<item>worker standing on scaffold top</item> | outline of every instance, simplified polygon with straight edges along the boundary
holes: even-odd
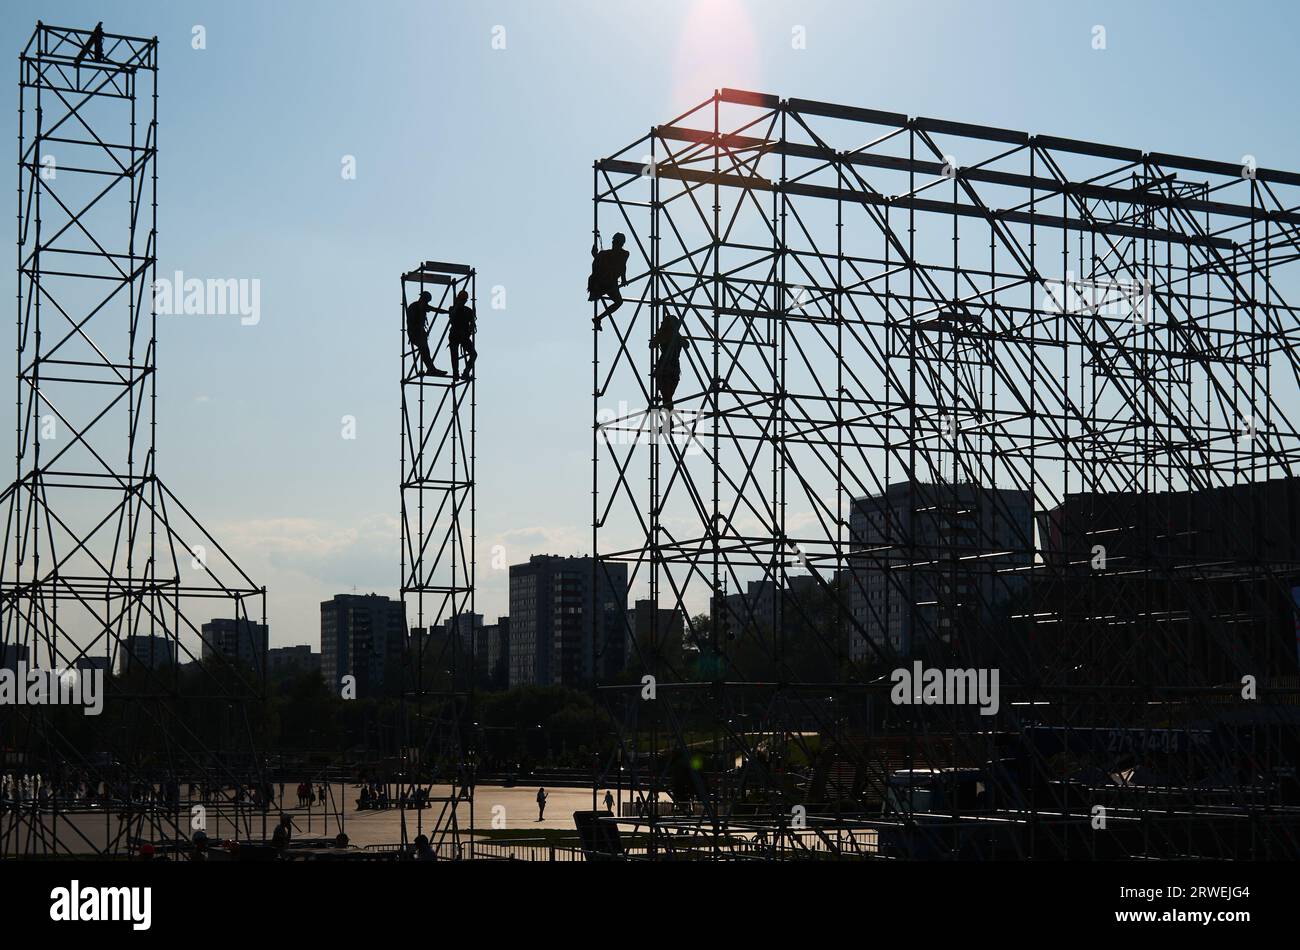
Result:
[[[407,332],[411,343],[419,353],[425,368],[423,374],[444,377],[449,374],[435,367],[429,348],[428,333],[424,315],[447,312],[431,305],[431,293],[423,290],[418,298],[407,306],[406,311]]]
[[[671,415],[675,391],[680,380],[680,358],[682,350],[689,344],[681,332],[681,321],[670,312],[666,312],[657,331],[651,341],[651,347],[659,347],[659,355],[655,367],[655,378],[665,410]]]
[[[468,292],[462,289],[457,295],[454,303],[449,312],[449,346],[451,354],[453,377],[460,378],[459,362],[462,352],[465,357],[465,367],[464,380],[472,380],[476,356],[476,350],[472,339],[476,329],[476,316],[474,310],[467,304]]]
[[[614,235],[611,249],[599,250],[599,234],[592,248],[592,270],[588,282],[589,301],[594,301],[608,297],[612,302],[607,309],[593,318],[595,329],[599,332],[603,318],[612,314],[622,305],[623,301],[619,288],[627,284],[626,271],[628,252],[623,248],[627,237],[621,232]]]

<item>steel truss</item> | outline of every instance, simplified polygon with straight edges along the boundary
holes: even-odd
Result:
[[[414,810],[413,835],[425,834],[438,858],[468,858],[467,844],[473,834],[476,745],[473,718],[475,683],[476,632],[473,625],[475,582],[475,386],[473,378],[426,376],[419,353],[407,338],[404,310],[411,299],[427,289],[432,295],[432,306],[446,313],[461,290],[468,293],[470,307],[476,307],[476,272],[469,266],[429,261],[402,276],[401,596],[414,623],[405,656],[402,723],[408,737],[400,781],[407,794],[432,785],[445,787],[445,794],[432,794],[427,808]],[[435,319],[429,341],[435,359],[450,347],[447,319]],[[403,803],[402,827],[403,845],[408,844],[406,807]]]
[[[209,834],[250,834],[267,823],[235,790],[264,785],[263,761],[257,756],[265,673],[209,662],[182,668],[203,653],[202,623],[215,615],[265,623],[265,590],[249,579],[160,478],[156,466],[157,349],[153,291],[157,255],[157,40],[39,24],[20,58],[16,478],[4,494],[5,530],[0,602],[0,643],[8,662],[64,670],[106,663],[104,710],[99,717],[52,705],[0,706],[0,771],[14,780],[0,810],[0,855],[127,852],[143,840],[186,841],[199,824],[178,788],[185,782],[228,791],[204,798]],[[152,662],[170,653],[175,663]]]
[[[627,563],[632,589],[688,619],[684,645],[671,642],[659,618],[649,631],[626,629],[632,664],[622,677],[596,684],[614,735],[598,786],[629,785],[651,804],[630,821],[650,833],[650,854],[752,856],[1041,857],[1296,857],[1297,669],[1292,588],[1300,583],[1297,409],[1300,325],[1286,299],[1300,247],[1297,174],[881,111],[727,89],[593,165],[595,238],[627,232],[627,300],[593,339],[593,542],[598,558]],[[1001,702],[994,716],[942,693],[935,704],[894,702],[894,670],[997,670]],[[682,317],[685,340],[673,417],[663,413],[652,334],[668,313]]]

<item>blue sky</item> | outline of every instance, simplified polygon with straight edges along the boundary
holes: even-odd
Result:
[[[9,1],[0,34],[13,66],[36,20],[160,37],[160,273],[261,279],[261,322],[243,327],[236,316],[161,320],[159,471],[255,578],[267,584],[273,644],[318,641],[318,601],[351,588],[392,593],[397,585],[398,274],[423,259],[461,260],[479,268],[479,607],[491,617],[506,610],[506,574],[488,566],[491,546],[504,544],[508,563],[539,554],[589,551],[590,325],[585,293],[592,163],[726,85],[1227,160],[1253,153],[1263,167],[1300,167],[1292,88],[1299,19],[1291,5],[1184,3],[851,3],[718,0],[469,2],[120,3]],[[16,112],[0,112],[0,137],[16,143]],[[505,287],[507,307],[491,311],[486,291]],[[356,156],[356,180],[340,176],[342,156]],[[357,419],[357,439],[340,437],[345,414]],[[206,50],[190,48],[195,24],[206,28]],[[1095,25],[1106,27],[1106,50],[1092,49]],[[792,49],[793,28],[804,28],[806,49]],[[505,49],[492,49],[497,26],[504,27]],[[13,300],[12,268],[0,289]]]

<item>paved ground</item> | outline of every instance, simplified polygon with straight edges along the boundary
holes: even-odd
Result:
[[[0,813],[0,851],[6,854],[85,854],[105,849],[105,842],[116,841],[112,850],[124,850],[123,839],[129,837],[157,841],[172,835],[171,823],[151,824],[137,821],[128,831],[117,815],[94,811],[59,817],[53,825],[49,816],[37,824],[21,814]],[[544,820],[538,821],[535,786],[505,787],[483,785],[476,789],[473,820],[476,830],[494,829],[498,835],[518,840],[531,838],[530,832],[574,829],[572,813],[592,809],[591,789],[550,787]],[[291,807],[284,812],[293,818],[296,838],[316,837],[331,838],[343,829],[354,847],[398,844],[402,839],[402,813],[397,809],[358,811],[354,805],[360,788],[336,783],[331,788],[331,809]],[[236,837],[260,841],[265,833],[268,839],[281,812],[277,808],[267,812],[240,810],[236,827],[234,809],[209,805],[205,815],[207,834],[213,838]],[[549,850],[545,843],[539,847],[489,845],[499,857],[503,851],[528,860],[568,860],[580,855],[561,847]],[[406,811],[406,840],[432,828],[446,803],[437,802],[421,813]],[[461,801],[456,810],[461,829],[469,827],[469,803]],[[449,788],[434,787],[434,794],[449,795]],[[336,809],[345,802],[348,807],[340,814]],[[598,806],[603,809],[603,788]],[[752,835],[732,832],[745,839]],[[293,787],[285,788],[292,797]]]
[[[518,830],[522,836],[535,829],[573,829],[573,811],[592,809],[591,789],[549,787],[544,820],[538,821],[535,786],[506,787],[483,785],[475,789],[474,827]],[[119,817],[94,810],[57,818],[57,847],[49,834],[49,821],[34,825],[28,818],[7,814],[0,815],[0,844],[8,853],[89,853],[104,848],[106,842],[124,833]],[[354,785],[333,784],[329,809],[292,807],[283,810],[294,819],[295,836],[333,836],[343,829],[356,847],[400,842],[402,814],[398,809],[358,811],[354,805],[360,789]],[[264,822],[268,837],[278,818],[279,808],[264,813],[241,809],[236,830],[235,813],[230,806],[207,805],[204,816],[206,831],[212,839],[231,836],[262,838]],[[406,811],[408,840],[433,824],[444,803],[436,802],[421,813]],[[129,832],[132,837],[159,838],[167,832],[147,825],[135,825]],[[457,805],[457,816],[462,828],[469,825],[468,802]],[[450,795],[449,788],[435,786],[433,795]],[[292,802],[295,792],[291,785],[284,790]]]
[[[522,834],[532,829],[574,829],[573,811],[592,809],[591,789],[557,788],[548,789],[548,798],[543,820],[539,822],[536,801],[537,787],[519,787],[477,786],[474,804],[474,823],[477,828],[500,827],[519,830]],[[401,814],[398,809],[359,811],[349,807],[345,817],[345,830],[353,843],[359,845],[400,841]],[[408,837],[414,837],[421,816],[426,825],[431,823],[443,805],[436,803],[420,816],[410,810],[406,814]],[[464,825],[468,824],[468,803],[462,802],[458,807],[458,818]],[[305,812],[289,810],[301,828]],[[435,787],[434,794],[449,794],[449,789]],[[320,828],[320,816],[316,815],[314,827]],[[330,828],[334,828],[335,822],[331,817]]]

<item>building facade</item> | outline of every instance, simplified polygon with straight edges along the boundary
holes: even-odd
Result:
[[[850,658],[858,661],[912,656],[918,649],[949,649],[988,635],[999,611],[1024,587],[1024,575],[1009,568],[1032,565],[1035,555],[1032,496],[1026,491],[986,488],[973,484],[903,482],[889,485],[883,494],[853,499],[850,518],[851,562],[848,601],[852,619],[849,647]]]
[[[177,665],[177,645],[167,637],[152,635],[129,635],[124,642],[121,663],[121,671],[125,672],[131,669],[159,670]]]
[[[484,625],[479,631],[479,641],[477,657],[483,683],[488,689],[506,689],[509,684],[510,629],[510,616],[500,616],[494,624]]]
[[[202,639],[201,658],[205,661],[221,658],[245,666],[259,674],[265,673],[267,652],[269,647],[267,626],[244,619],[215,618],[201,626]]]
[[[387,687],[401,688],[396,675],[407,640],[405,611],[403,603],[374,593],[366,595],[341,594],[321,603],[321,674],[326,683],[337,690],[346,674],[355,677],[358,696],[374,695]]]
[[[598,561],[594,558],[538,555],[510,568],[509,687],[532,685],[556,685],[577,686],[591,683],[594,674],[593,645],[605,646],[607,639],[625,639],[627,600],[627,564]]]

